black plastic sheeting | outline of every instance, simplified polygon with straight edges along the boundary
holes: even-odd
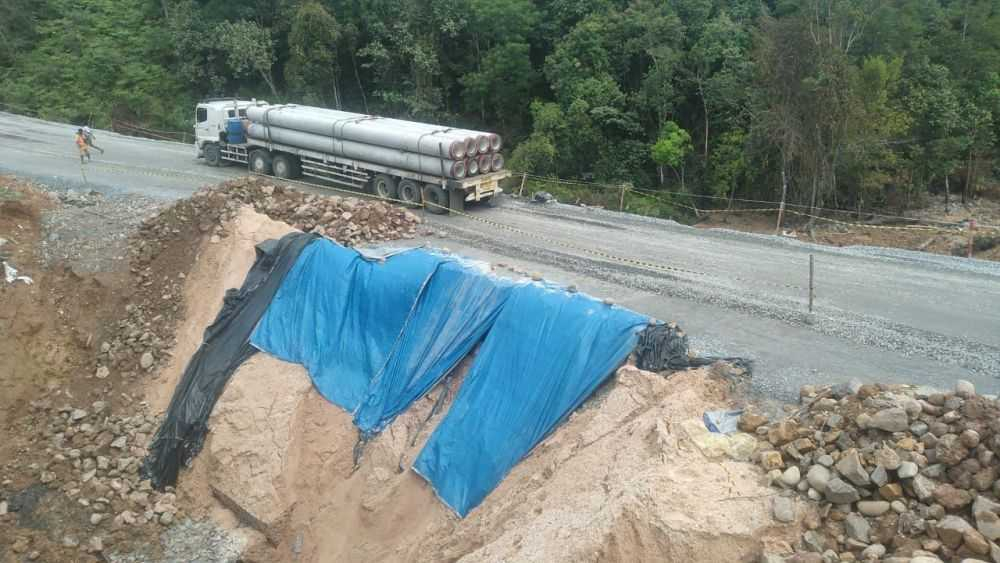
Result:
[[[213,323],[206,329],[202,343],[189,362],[171,400],[165,419],[154,437],[149,454],[143,464],[142,473],[158,489],[176,484],[181,465],[188,465],[202,448],[207,431],[208,418],[231,376],[241,364],[257,351],[249,342],[250,336],[288,273],[294,265],[303,249],[319,237],[313,234],[291,233],[278,240],[264,241],[256,246],[256,259],[239,290],[228,289],[222,308]]]
[[[695,357],[690,354],[688,337],[675,323],[651,325],[642,331],[635,349],[637,367],[642,370],[654,372],[673,371],[710,365],[718,361],[728,362],[752,372],[753,362],[747,359],[735,357],[719,357],[713,356]]]

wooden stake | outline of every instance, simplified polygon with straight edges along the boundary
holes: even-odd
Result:
[[[975,235],[974,233],[976,225],[975,219],[971,219],[969,223],[969,235],[967,253],[967,258],[973,258],[974,242]]]
[[[786,174],[783,165],[782,170],[782,193],[776,226],[775,235],[780,235],[781,231],[787,190],[787,183]]]
[[[523,173],[518,194],[518,198],[522,196],[526,181],[526,173]]]
[[[625,193],[627,186],[626,184],[622,184],[621,188],[620,201],[619,212],[623,211]]]
[[[810,316],[813,312],[814,292],[814,257],[811,253],[809,256],[809,310]]]

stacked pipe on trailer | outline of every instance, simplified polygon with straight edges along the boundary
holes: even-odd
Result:
[[[435,176],[444,176],[456,179],[464,178],[467,174],[465,161],[444,159],[438,157],[336,138],[329,136],[251,122],[247,132],[248,137],[317,151],[347,158],[372,162],[390,167],[413,171]]]
[[[252,122],[246,134],[251,138],[307,148],[336,155],[434,175],[456,178],[502,169],[503,159],[496,151],[502,146],[502,138],[494,133],[449,128],[435,125],[306,106],[281,105],[277,106],[254,106],[247,109],[247,116]]]

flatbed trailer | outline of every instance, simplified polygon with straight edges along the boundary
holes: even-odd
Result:
[[[220,100],[199,104],[196,126],[196,154],[210,165],[219,166],[228,163],[244,164],[253,173],[271,175],[285,179],[295,179],[305,176],[336,183],[356,190],[368,192],[382,198],[396,200],[413,207],[423,206],[430,212],[440,214],[463,210],[466,203],[487,202],[501,193],[500,181],[511,176],[507,169],[459,179],[449,178],[443,169],[441,176],[392,167],[285,144],[249,138],[239,143],[229,143],[222,124],[227,117],[245,116],[245,108],[253,102]]]

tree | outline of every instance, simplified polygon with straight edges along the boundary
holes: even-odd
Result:
[[[664,181],[663,166],[670,166],[678,176],[684,191],[684,183],[683,164],[686,157],[693,149],[690,134],[672,121],[668,121],[663,126],[658,140],[651,148],[650,154],[652,159],[658,166],[658,172],[661,185]]]
[[[524,125],[523,100],[529,97],[538,77],[530,62],[530,47],[527,43],[513,42],[503,44],[491,49],[482,60],[478,71],[467,74],[461,80],[469,107],[479,107],[482,122],[499,124],[505,131],[518,130]]]
[[[510,161],[510,168],[516,172],[520,172],[541,175],[552,175],[555,171],[555,164],[557,156],[557,152],[552,140],[548,135],[535,133],[516,147],[513,152]]]
[[[39,2],[32,0],[6,0],[0,3],[0,67],[11,65],[15,62],[18,55],[28,51],[35,38],[36,13],[39,9]]]
[[[708,185],[710,193],[717,196],[728,196],[731,208],[738,185],[747,172],[746,142],[746,134],[740,130],[732,130],[720,135],[718,143],[710,158]]]
[[[963,128],[963,108],[948,68],[931,62],[925,59],[911,70],[912,77],[905,85],[905,104],[913,123],[910,132],[917,142],[908,145],[915,174],[913,186],[923,190],[935,180],[941,179],[945,186],[946,199],[949,195],[950,186],[949,176],[962,160],[962,155],[966,150],[967,139],[961,135]]]
[[[298,7],[292,20],[288,41],[290,55],[285,73],[289,86],[302,96],[304,101],[324,105],[331,104],[340,109],[342,104],[338,82],[339,67],[338,46],[340,35],[338,22],[326,9],[323,5],[314,0],[309,0]]]
[[[4,78],[0,98],[18,105],[35,108],[42,117],[77,123],[89,122],[105,127],[110,125],[113,118],[162,126],[166,124],[188,123],[190,119],[177,120],[183,107],[185,117],[190,115],[191,99],[182,93],[181,86],[166,65],[170,56],[164,30],[147,24],[151,8],[144,0],[89,0],[85,11],[69,0],[47,0],[40,12],[48,16],[37,21],[37,41],[33,49],[18,56]]]
[[[220,46],[227,56],[227,62],[236,76],[242,76],[256,72],[269,88],[273,96],[279,96],[272,73],[272,68],[275,61],[274,45],[270,31],[254,21],[241,20],[236,22],[222,22],[216,27],[215,34],[218,39]]]
[[[749,34],[723,11],[704,25],[701,35],[688,52],[685,68],[687,77],[700,100],[703,120],[702,157],[708,160],[710,133],[710,122],[714,119],[725,121],[736,118],[742,114],[748,101],[745,85],[752,77],[752,65],[747,62]]]

